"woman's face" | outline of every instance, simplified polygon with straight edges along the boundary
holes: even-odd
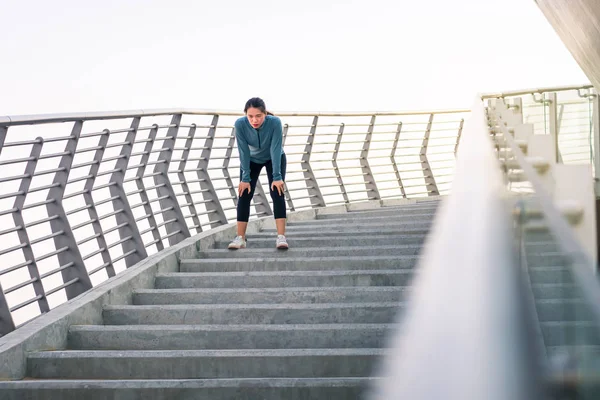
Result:
[[[250,107],[246,112],[246,115],[250,124],[256,129],[260,127],[263,123],[266,116],[266,114],[259,109],[258,108],[254,108]]]

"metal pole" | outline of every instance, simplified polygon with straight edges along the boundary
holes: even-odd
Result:
[[[325,207],[325,202],[322,194],[320,190],[315,176],[310,164],[310,158],[316,132],[318,121],[318,116],[314,116],[313,121],[302,156],[301,163],[301,167],[305,181],[312,208],[321,207]]]
[[[224,176],[227,187],[229,188],[230,196],[232,199],[234,204],[237,208],[237,203],[238,199],[236,190],[232,179],[228,169],[232,154],[235,143],[235,128],[232,128],[231,134],[229,140],[223,162],[222,172]]]
[[[213,146],[219,119],[219,115],[214,115],[203,148],[198,166],[198,177],[200,180],[200,186],[202,190],[203,199],[206,201],[205,206],[207,211],[210,212],[209,217],[209,221],[211,228],[227,224],[228,221],[222,206],[208,172],[208,164]],[[210,218],[211,214],[215,214],[216,219]]]
[[[286,200],[288,204],[289,210],[293,212],[295,209],[291,195],[288,190],[287,185],[284,185],[284,195]],[[285,144],[289,127],[289,125],[288,124],[284,124],[283,128],[282,147],[285,147]]]
[[[139,164],[140,166],[137,170],[135,175],[137,179],[135,181],[139,196],[142,202],[145,214],[153,237],[153,241],[158,251],[164,250],[164,245],[161,239],[159,230],[143,180],[147,169],[150,156],[158,131],[158,125],[154,124],[149,132],[148,137]],[[143,237],[140,240],[144,249],[146,248],[143,242]],[[139,118],[138,118],[135,126],[138,127],[139,123]]]
[[[71,267],[62,269],[61,273],[64,285],[70,282],[74,282],[65,287],[67,298],[71,299],[79,295],[92,288],[92,284],[64,209],[62,202],[77,145],[83,125],[83,121],[76,121],[73,126],[70,139],[67,142],[65,149],[66,154],[62,156],[59,165],[60,171],[56,172],[53,183],[58,185],[51,188],[48,193],[47,200],[55,200],[45,205],[46,206],[49,217],[56,216],[58,217],[49,221],[52,234],[62,232],[61,235],[54,236],[54,242],[57,250],[66,248],[68,250],[56,254],[61,267],[71,264]]]
[[[13,214],[13,219],[16,227],[22,227],[17,232],[20,243],[24,243],[28,245],[22,248],[25,261],[29,262],[28,267],[30,278],[35,280],[32,284],[36,297],[42,296],[37,301],[42,314],[50,310],[42,282],[29,237],[28,233],[25,227],[25,222],[22,215],[22,211],[30,186],[43,145],[43,138],[36,138],[37,143],[33,144],[30,156],[32,159],[26,163],[25,172],[26,177],[22,179],[19,189],[20,195],[16,196],[13,208],[17,210]]]
[[[161,152],[158,158],[159,163],[155,165],[154,172],[160,174],[154,175],[154,181],[157,186],[157,193],[160,199],[159,202],[164,221],[173,221],[164,224],[170,245],[174,245],[186,238],[191,236],[176,196],[171,183],[168,177],[168,172],[173,150],[182,116],[182,114],[175,114],[172,118],[169,128],[166,135],[167,139],[163,141],[163,148],[168,149]]]
[[[464,119],[461,119],[460,122],[458,130],[456,142],[454,150],[454,153],[455,157],[456,157],[458,149],[460,142],[461,137],[464,124]]]
[[[88,213],[93,224],[91,224],[95,234],[97,235],[96,239],[100,252],[108,277],[112,277],[116,275],[115,269],[111,259],[106,240],[100,223],[99,218],[92,195],[94,183],[108,142],[110,131],[106,129],[100,137],[98,145],[99,149],[96,150],[93,160],[97,162],[90,167],[89,176],[84,185],[84,190],[83,197],[85,202],[88,207]]]
[[[406,194],[401,178],[395,158],[397,147],[402,127],[402,122],[399,122],[393,144],[390,156],[391,163],[401,192],[402,197],[407,198]]]
[[[347,204],[350,202],[348,197],[342,177],[337,162],[337,158],[339,153],[339,149],[342,141],[344,129],[345,129],[345,124],[341,123],[340,127],[339,132],[336,138],[336,142],[334,150],[333,155],[332,163],[337,180],[345,203]]]
[[[140,123],[140,116],[133,119],[128,132],[126,136],[125,143],[121,148],[120,155],[125,157],[118,159],[115,167],[116,171],[111,175],[109,182],[111,185],[109,188],[111,197],[118,197],[112,201],[114,211],[123,210],[115,215],[117,225],[122,227],[118,228],[119,238],[122,239],[132,236],[132,239],[126,241],[121,244],[123,254],[127,254],[125,261],[126,266],[129,267],[142,260],[148,256],[134,216],[126,194],[124,188],[123,183],[129,160]]]
[[[378,200],[381,198],[373,175],[368,161],[368,154],[373,133],[376,117],[377,116],[373,115],[370,122],[361,153],[360,158],[360,163],[362,171],[368,198]],[[372,197],[368,194],[374,193],[374,197]]]
[[[191,147],[193,144],[196,132],[196,124],[192,124],[188,132],[188,136],[184,145],[184,149],[181,156],[181,160],[178,167],[177,172],[178,177],[181,183],[181,188],[184,193],[184,197],[191,212],[191,217],[197,233],[202,232],[202,228],[196,208],[186,180],[184,171],[186,166]]]
[[[562,158],[560,154],[558,138],[559,133],[558,120],[557,93],[547,93],[548,99],[545,101],[548,103],[549,111],[549,126],[550,134],[553,138],[555,161],[562,164]]]
[[[420,156],[420,160],[423,167],[423,170],[426,188],[429,196],[433,196],[440,195],[427,157],[427,149],[434,117],[434,114],[432,113],[429,118],[421,148]]]

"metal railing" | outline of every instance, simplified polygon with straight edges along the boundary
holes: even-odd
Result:
[[[196,233],[235,221],[239,170],[233,123],[242,113],[179,109],[7,117],[0,118],[0,335],[8,333],[29,320],[86,291],[147,257]],[[371,113],[278,113],[284,125],[284,147],[287,155],[286,200],[290,211],[359,201],[430,196],[449,193],[455,157],[467,109],[410,113],[379,112]],[[265,179],[260,179],[255,195],[251,215],[255,217],[273,215]]]
[[[458,399],[530,399],[541,398],[546,380],[554,378],[548,361],[535,345],[544,340],[536,333],[538,322],[527,276],[524,231],[542,232],[554,239],[561,253],[534,254],[549,257],[560,255],[564,263],[561,267],[573,274],[575,281],[559,289],[575,286],[582,292],[574,301],[588,307],[597,335],[600,324],[600,286],[596,278],[596,214],[591,165],[567,165],[557,160],[556,136],[549,132],[534,134],[534,125],[524,123],[525,118],[522,95],[531,95],[531,90],[504,95],[489,95],[476,100],[470,118],[466,121],[451,194],[441,205],[417,268],[421,271],[415,279],[408,309],[402,317],[402,327],[389,343],[390,349],[380,372],[384,379],[371,392],[372,399],[428,399],[435,398]],[[565,375],[567,380],[586,375],[585,368],[593,363],[581,356],[566,360],[574,375]],[[530,190],[524,194],[513,190],[511,183],[516,180],[528,183]],[[574,302],[566,296],[562,301],[566,304]],[[582,311],[574,309],[572,319]],[[572,324],[565,324],[565,328],[572,329]],[[590,377],[596,383],[597,375]]]

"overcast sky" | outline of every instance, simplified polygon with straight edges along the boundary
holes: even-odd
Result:
[[[274,0],[252,1],[226,0],[107,0],[95,2],[76,0],[33,1],[1,0],[2,32],[0,36],[0,115],[174,107],[220,109],[240,109],[249,97],[262,96],[272,110],[402,110],[468,107],[477,92],[584,83],[588,81],[532,0],[360,0]]]

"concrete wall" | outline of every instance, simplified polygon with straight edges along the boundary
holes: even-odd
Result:
[[[600,0],[534,0],[537,4],[556,32],[596,89],[600,89]]]

